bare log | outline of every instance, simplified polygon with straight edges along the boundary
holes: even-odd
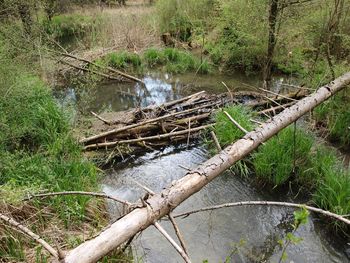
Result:
[[[277,133],[326,100],[350,83],[350,71],[342,76],[336,79],[329,84],[320,88],[311,95],[303,99],[274,117],[266,123],[258,127],[253,131],[248,133],[241,139],[230,145],[218,154],[214,156],[199,166],[194,170],[190,171],[182,178],[174,182],[160,193],[152,196],[146,200],[148,207],[138,208],[125,215],[96,237],[83,243],[69,252],[65,259],[66,263],[78,262],[82,263],[95,262],[112,250],[118,247],[139,232],[145,229],[164,216],[168,215],[171,211],[192,195],[200,190],[224,171],[256,149],[261,143],[266,141]]]
[[[186,217],[192,214],[224,208],[232,207],[245,206],[280,206],[298,208],[304,208],[310,211],[335,219],[344,223],[348,225],[350,225],[350,220],[340,215],[321,209],[303,204],[292,203],[286,202],[264,201],[244,201],[240,202],[228,203],[224,204],[206,207],[199,209],[181,213],[182,214],[177,214],[173,216],[174,218],[181,217]]]
[[[34,233],[29,229],[13,219],[1,213],[0,214],[0,219],[4,221],[6,223],[12,226],[16,229],[20,230],[20,232],[30,237],[45,248],[50,254],[56,258],[59,258],[59,255],[56,249],[55,249],[44,240],[38,235]]]
[[[78,66],[75,65],[66,61],[61,60],[60,62],[69,66],[86,72],[90,72],[94,74],[98,75],[111,80],[116,80],[120,81],[121,79],[117,77],[112,76],[107,74],[90,69],[85,68]]]
[[[66,191],[62,192],[58,192],[46,193],[32,195],[22,200],[24,201],[28,201],[37,198],[44,198],[52,196],[67,195],[81,195],[92,196],[96,197],[109,199],[126,205],[131,206],[132,204],[127,201],[108,195],[104,193],[89,192],[79,191]]]
[[[128,144],[135,143],[143,141],[155,140],[159,140],[179,135],[187,134],[190,132],[188,131],[196,132],[207,128],[212,127],[212,124],[208,124],[202,126],[191,129],[188,129],[180,131],[163,134],[140,138],[125,140],[116,141],[112,142],[101,143],[97,143],[85,146],[83,150],[88,150],[102,148],[114,147],[114,146],[122,144]]]
[[[103,66],[86,59],[67,53],[60,52],[61,55],[75,59],[86,63],[102,69],[106,69],[117,74],[126,78],[127,79],[144,84],[145,83],[141,80],[135,77],[118,70],[111,67],[105,67]]]
[[[214,103],[207,105],[203,105],[198,107],[186,110],[172,113],[155,118],[147,120],[144,121],[139,123],[133,124],[119,128],[110,130],[105,132],[82,139],[78,142],[82,143],[85,143],[93,141],[104,137],[122,132],[137,127],[147,124],[156,122],[172,117],[188,113],[197,111],[201,109],[214,106],[218,104],[219,103]]]

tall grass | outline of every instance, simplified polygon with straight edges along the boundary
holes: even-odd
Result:
[[[350,109],[348,106],[350,99],[349,91],[345,90],[335,96],[317,107],[314,112],[314,116],[317,122],[326,126],[326,127],[329,132],[330,139],[341,144],[339,145],[345,148],[350,148],[350,134],[349,130],[350,122]]]
[[[247,107],[240,105],[235,106],[227,107],[222,111],[218,111],[215,116],[215,122],[214,131],[218,138],[220,145],[224,147],[233,142],[239,139],[244,136],[244,133],[235,126],[228,118],[223,111],[225,111],[233,118],[244,128],[248,131],[253,130],[254,126],[250,120],[255,115]]]
[[[281,185],[291,178],[291,176],[299,174],[300,170],[304,167],[309,164],[308,155],[309,157],[314,140],[312,136],[304,131],[299,129],[298,128],[294,137],[294,127],[290,126],[283,130],[276,136],[271,139],[259,148],[259,151],[253,154],[253,164],[257,176],[276,185]],[[294,140],[295,138],[295,149],[294,146]]]

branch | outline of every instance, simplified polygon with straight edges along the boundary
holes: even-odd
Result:
[[[48,193],[38,194],[32,195],[22,200],[24,201],[28,201],[35,198],[45,198],[50,196],[67,195],[79,195],[94,196],[94,197],[110,199],[117,202],[121,203],[128,206],[129,206],[133,205],[127,201],[108,195],[104,193],[89,192],[79,191],[66,191],[62,192],[58,192]]]
[[[13,219],[4,215],[0,213],[0,219],[4,221],[6,223],[12,226],[17,229],[19,229],[21,233],[28,235],[30,237],[45,248],[50,254],[56,258],[60,258],[61,259],[59,256],[59,253],[55,249],[39,236],[31,231],[31,230],[21,224]]]
[[[97,114],[95,112],[91,111],[91,114],[96,117],[96,118],[100,120],[104,123],[108,125],[111,125],[112,124],[111,121],[109,121],[103,118]]]
[[[310,211],[324,215],[343,222],[344,223],[348,225],[350,225],[350,220],[347,219],[340,215],[324,210],[310,206],[309,206],[302,204],[298,204],[285,202],[265,201],[245,201],[241,202],[229,203],[224,204],[207,207],[175,215],[174,214],[174,218],[185,216],[188,216],[195,213],[213,210],[230,207],[245,206],[257,205],[278,206],[284,206],[298,208],[304,208]]]
[[[187,255],[188,255],[188,251],[186,247],[185,242],[180,232],[180,230],[175,220],[171,214],[168,215],[168,216],[174,228],[176,234],[184,251],[186,254]]]
[[[234,120],[230,114],[228,112],[224,111],[224,113],[235,126],[245,134],[249,133],[248,132],[248,131],[241,126],[238,122]]]
[[[184,251],[172,238],[158,222],[154,222],[154,225],[157,229],[171,244],[177,251],[182,257],[186,263],[191,263],[191,261],[187,255]]]

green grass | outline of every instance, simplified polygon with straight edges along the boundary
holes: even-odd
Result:
[[[227,107],[220,111],[218,111],[215,116],[215,122],[214,131],[219,141],[221,146],[224,147],[233,142],[239,139],[244,136],[244,133],[235,126],[228,118],[223,111],[229,113],[231,117],[237,121],[240,125],[248,131],[252,130],[255,127],[249,119],[253,118],[254,114],[246,107],[241,105]]]
[[[348,148],[350,147],[350,128],[349,130],[350,122],[350,109],[348,106],[350,99],[348,91],[344,90],[339,94],[335,95],[334,97],[327,101],[322,104],[315,109],[314,114],[315,119],[320,123],[326,126],[326,127],[329,132],[330,139],[334,141],[339,143],[341,147]]]
[[[348,215],[350,212],[350,174],[349,170],[346,171],[342,169],[329,169],[318,185],[316,190],[313,195],[313,200],[316,205],[324,209],[340,215]],[[337,223],[336,226],[345,227],[341,224]]]
[[[294,171],[296,175],[309,163],[308,157],[311,151],[314,140],[312,136],[301,129],[297,128],[295,140],[296,138],[295,159],[294,156],[294,127],[290,126],[283,130],[276,136],[271,139],[259,148],[258,152],[253,154],[253,165],[257,176],[277,186],[281,185],[289,180],[293,174]],[[294,165],[294,158],[295,160],[295,168]]]
[[[191,71],[206,74],[211,71],[211,67],[208,61],[204,60],[201,64],[200,59],[189,52],[174,48],[168,48],[162,49],[150,48],[145,50],[142,56],[126,51],[110,53],[94,62],[124,70],[142,73],[145,67],[159,69],[168,73],[175,73],[177,74]]]

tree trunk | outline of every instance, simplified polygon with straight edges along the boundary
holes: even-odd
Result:
[[[256,149],[259,145],[267,140],[327,99],[350,83],[350,71],[348,73],[316,91],[314,94],[301,100],[291,107],[285,110],[271,120],[245,135],[243,138],[230,145],[218,154],[197,167],[195,170],[190,171],[182,178],[174,182],[160,193],[151,196],[144,201],[144,207],[135,209],[115,222],[107,229],[102,232],[96,237],[83,243],[74,249],[69,251],[65,259],[65,263],[73,263],[78,262],[82,263],[95,262],[111,251],[115,249],[139,232],[145,229],[164,216],[168,214],[175,208],[192,195],[200,190],[224,171]]]
[[[278,13],[279,13],[278,4],[279,0],[270,0],[269,7],[269,16],[268,20],[269,28],[269,33],[268,44],[266,61],[263,72],[264,86],[268,87],[271,80],[271,75],[272,61],[274,54],[275,47],[277,42],[277,37],[276,37]]]

